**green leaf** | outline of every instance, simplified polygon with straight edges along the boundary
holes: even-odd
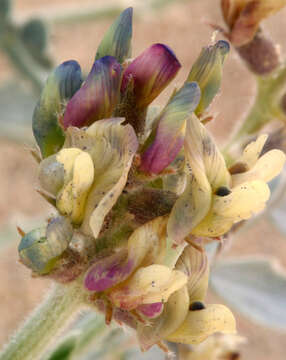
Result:
[[[74,333],[64,339],[56,348],[53,352],[48,358],[47,360],[67,360],[71,359],[72,354],[76,346],[77,340],[77,335],[78,334]]]
[[[211,276],[211,285],[215,291],[227,301],[229,305],[234,307],[248,318],[261,324],[270,327],[278,329],[286,330],[286,308],[285,304],[286,294],[286,275],[279,267],[277,263],[274,259],[263,257],[248,257],[250,258],[235,259],[219,263],[213,268]]]

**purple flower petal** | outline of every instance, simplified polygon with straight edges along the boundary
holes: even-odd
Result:
[[[164,306],[162,302],[156,302],[158,303],[147,304],[143,304],[138,306],[136,310],[143,314],[145,316],[151,318],[155,318],[161,314]]]
[[[133,269],[133,264],[132,260],[127,260],[127,252],[125,249],[106,258],[101,259],[96,262],[88,271],[85,277],[84,282],[85,287],[90,291],[94,291],[98,292],[103,291],[125,280],[129,276]]]
[[[71,99],[68,103],[66,109],[62,122],[65,129],[70,126],[82,127],[87,126],[100,119],[109,118],[112,114],[119,99],[121,78],[121,74],[122,70],[120,65],[113,56],[105,56],[95,62],[86,80],[82,86]]]
[[[160,115],[158,121],[158,125],[154,142],[147,149],[143,154],[141,158],[141,170],[145,171],[145,172],[158,174],[163,170],[174,160],[181,148],[184,142],[184,138],[186,123],[187,119],[196,108],[200,100],[200,88],[196,82],[186,83],[183,88],[179,90],[167,105]]]
[[[181,66],[174,53],[168,46],[161,44],[154,44],[137,57],[131,63],[126,69],[123,75],[121,90],[121,93],[125,91],[130,81],[133,81],[133,88],[136,105],[139,107],[145,107],[151,103],[164,89],[176,75]]]

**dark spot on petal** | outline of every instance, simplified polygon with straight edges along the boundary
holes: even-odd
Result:
[[[224,186],[222,186],[218,188],[215,194],[219,196],[226,196],[230,194],[231,192],[231,191],[228,187]]]
[[[231,175],[243,173],[249,170],[248,166],[246,166],[248,165],[242,162],[237,162],[239,163],[236,163],[228,169]]]
[[[201,302],[200,301],[196,301],[192,303],[191,303],[189,307],[189,310],[192,311],[202,310],[205,309],[205,305]]]
[[[240,354],[238,352],[234,352],[230,354],[229,360],[238,360],[240,358]]]

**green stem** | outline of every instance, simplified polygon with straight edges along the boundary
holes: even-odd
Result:
[[[2,35],[0,39],[0,47],[5,51],[9,58],[12,63],[18,71],[28,79],[30,80],[34,88],[37,93],[42,89],[46,75],[47,75],[31,57],[28,51],[24,47],[16,34],[16,30],[12,29],[7,29]]]
[[[247,136],[256,134],[260,130],[268,123],[274,119],[280,120],[284,122],[286,121],[286,116],[280,105],[281,99],[286,87],[286,64],[283,64],[279,70],[269,76],[261,77],[257,77],[257,92],[255,101],[249,113],[238,130],[224,150],[225,155],[230,156],[231,149],[234,145],[239,144],[244,141]]]
[[[73,318],[73,314],[80,309],[83,302],[83,293],[80,284],[76,282],[68,285],[56,285],[47,298],[31,315],[6,346],[0,356],[0,360],[37,360],[45,351],[47,347],[66,325],[68,321]]]

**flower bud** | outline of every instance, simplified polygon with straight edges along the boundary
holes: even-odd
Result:
[[[159,173],[173,161],[182,147],[184,140],[186,121],[191,114],[196,108],[200,100],[200,89],[197,83],[193,82],[191,83],[187,83],[172,97],[167,105],[160,114],[158,119],[155,120],[158,124],[154,141],[143,154],[141,158],[141,170],[151,173]],[[148,138],[147,142],[151,140]]]
[[[131,57],[131,49],[132,27],[132,19],[133,9],[130,7],[123,11],[120,15],[111,26],[106,33],[97,50],[95,61],[105,56],[109,55],[115,57],[119,63],[123,63],[125,59]]]
[[[38,274],[46,274],[50,272],[56,264],[58,258],[67,248],[72,237],[73,231],[72,225],[66,217],[56,217],[50,221],[47,227],[38,228],[28,233],[22,238],[18,248],[20,259],[24,264]]]
[[[236,49],[241,57],[246,63],[250,70],[254,73],[258,75],[265,75],[277,69],[280,64],[280,55],[278,47],[273,43],[271,39],[267,38],[262,31],[258,31],[250,42],[246,44],[236,48]]]
[[[199,57],[192,67],[187,79],[187,82],[195,81],[199,84],[201,91],[201,99],[199,104],[196,110],[196,115],[201,115],[208,107],[220,89],[222,77],[222,69],[225,58],[228,53],[230,49],[229,43],[227,41],[219,40],[215,45],[211,45],[207,47],[203,48]]]
[[[42,91],[40,99],[34,111],[33,118],[33,131],[34,135],[43,157],[51,155],[60,150],[64,142],[64,134],[59,124],[59,119],[62,115],[66,101],[71,98],[76,91],[80,88],[82,82],[80,65],[75,61],[71,60],[63,63],[59,66],[50,74]]]
[[[136,107],[143,108],[147,106],[160,94],[176,75],[181,66],[174,53],[168,46],[161,44],[154,44],[143,52],[143,53],[134,59],[126,69],[123,75],[121,90],[123,94],[128,88],[128,84],[132,82],[133,94]]]
[[[96,60],[86,80],[82,86],[68,102],[62,122],[64,128],[66,129],[70,126],[82,127],[90,125],[100,119],[107,118],[111,116],[119,99],[121,78],[121,67],[114,57],[110,56],[106,56],[97,60]]]
[[[285,0],[221,0],[221,5],[224,18],[225,21],[229,27],[230,31],[229,36],[230,40],[234,46],[238,47],[246,44],[253,39],[259,27],[260,22],[264,19],[277,12],[286,5]]]

